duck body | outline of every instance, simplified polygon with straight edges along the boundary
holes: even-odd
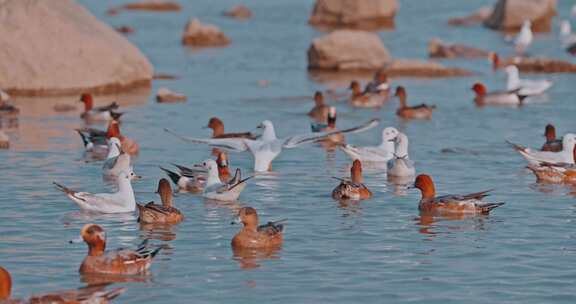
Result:
[[[243,228],[235,235],[231,241],[232,248],[237,249],[262,249],[277,248],[281,246],[283,242],[283,232],[284,226],[278,222],[269,222],[264,225],[259,225],[258,215],[255,209],[251,207],[242,207],[239,211],[235,221],[243,224]]]

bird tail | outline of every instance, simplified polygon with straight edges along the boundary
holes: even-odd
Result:
[[[111,115],[114,120],[119,120],[120,118],[124,113],[122,112],[118,112],[110,111]]]
[[[110,301],[114,299],[126,291],[126,287],[119,287],[106,292],[105,293],[100,296],[108,301]]]
[[[53,182],[53,184],[57,187],[55,188],[65,193],[71,195],[73,195],[77,192],[72,190],[71,189],[64,186],[56,182]]]
[[[168,176],[172,181],[175,185],[178,185],[178,182],[181,176],[179,174],[164,168],[160,166],[159,168],[165,172],[166,172]]]
[[[501,202],[497,203],[488,203],[484,205],[481,206],[482,210],[482,213],[487,214],[492,210],[505,204],[504,202]]]
[[[77,133],[80,135],[82,140],[85,147],[89,144],[89,141],[85,134],[80,130],[76,129]]]
[[[506,139],[506,143],[507,143],[512,146],[514,150],[521,152],[525,152],[526,151],[526,147],[513,143],[507,140]]]

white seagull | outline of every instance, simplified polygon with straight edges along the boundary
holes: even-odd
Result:
[[[358,147],[346,144],[347,145],[340,146],[341,150],[346,154],[353,160],[359,160],[364,163],[365,162],[386,162],[390,160],[394,157],[394,150],[395,152],[394,142],[399,133],[397,129],[393,127],[388,127],[382,130],[382,143],[378,146]]]
[[[574,164],[573,150],[576,143],[576,134],[568,133],[564,135],[562,140],[563,150],[558,152],[540,151],[537,149],[533,150],[507,141],[517,151],[528,161],[530,165],[537,165],[544,162],[549,163],[559,163]]]
[[[560,39],[563,47],[566,47],[575,43],[576,43],[576,35],[572,33],[571,29],[571,25],[570,21],[566,20],[564,20],[560,22]]]
[[[415,170],[414,163],[409,159],[408,150],[408,137],[403,133],[399,133],[396,138],[397,145],[395,154],[393,159],[388,162],[388,170],[387,175],[395,177],[406,177],[415,176],[416,171]]]
[[[531,28],[531,21],[529,20],[524,20],[523,24],[519,33],[514,40],[514,44],[518,53],[524,53],[525,51],[532,42],[533,38],[533,34]]]
[[[55,182],[57,189],[63,192],[82,209],[88,211],[104,213],[123,213],[135,211],[136,203],[134,194],[130,180],[134,173],[128,173],[124,172],[118,176],[118,191],[114,193],[107,193],[93,194],[86,192],[77,192]]]
[[[246,182],[254,176],[243,179],[241,177],[240,169],[237,169],[234,177],[228,183],[222,183],[219,176],[217,162],[211,159],[206,159],[201,165],[197,165],[207,170],[207,178],[205,187],[202,195],[206,198],[221,201],[236,201],[246,186]]]
[[[356,133],[368,130],[374,127],[379,123],[379,119],[374,119],[363,125],[343,130],[337,130],[333,131],[290,136],[285,138],[277,138],[272,122],[268,120],[263,121],[258,127],[264,130],[261,137],[255,140],[243,138],[217,138],[205,139],[193,138],[180,135],[168,129],[165,130],[183,140],[194,143],[205,144],[218,148],[222,148],[237,152],[250,151],[254,159],[254,172],[265,172],[270,170],[272,161],[279,155],[284,148],[288,149],[297,147],[303,144],[317,142],[332,135],[347,133]]]
[[[519,71],[517,67],[513,65],[510,65],[505,68],[507,75],[507,90],[510,91],[518,90],[517,94],[525,96],[539,95],[543,93],[552,86],[553,83],[551,81],[543,79],[520,79],[519,75]]]

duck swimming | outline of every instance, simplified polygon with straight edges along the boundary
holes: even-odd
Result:
[[[162,204],[161,205],[150,202],[145,205],[137,204],[139,215],[138,222],[147,224],[150,223],[175,224],[183,220],[184,216],[177,208],[173,207],[173,196],[169,181],[163,178],[159,182],[157,192],[160,196]]]
[[[351,179],[347,180],[339,178],[333,177],[336,179],[340,180],[340,184],[332,191],[332,197],[337,200],[362,200],[369,199],[372,195],[369,189],[363,184],[362,169],[362,163],[358,160],[354,160],[351,169]]]
[[[396,115],[402,118],[407,119],[431,119],[433,112],[437,107],[434,105],[421,104],[417,106],[408,106],[406,101],[407,99],[406,89],[402,86],[398,86],[394,95],[399,98],[400,106],[396,112]]]
[[[243,249],[263,249],[273,247],[280,247],[283,242],[283,225],[278,222],[268,222],[267,224],[259,226],[259,220],[258,215],[255,209],[251,207],[244,207],[239,210],[236,219],[232,223],[242,223],[243,227],[233,238],[230,245],[234,248]]]

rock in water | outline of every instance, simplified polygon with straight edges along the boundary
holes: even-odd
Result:
[[[376,70],[382,68],[390,59],[389,53],[379,36],[373,33],[363,31],[351,30],[338,30],[319,38],[314,39],[308,50],[308,68],[313,69],[336,70]]]
[[[252,13],[250,9],[247,7],[243,5],[239,5],[232,7],[230,10],[223,12],[223,15],[229,17],[240,19],[248,19],[252,17]]]
[[[76,94],[82,92],[114,92],[140,86],[149,86],[153,75],[153,67],[142,53],[126,39],[112,28],[96,19],[90,12],[72,0],[45,1],[31,0],[0,0],[0,43],[2,49],[0,56],[0,86],[9,93],[15,95],[59,95]]]
[[[184,45],[205,47],[224,46],[228,45],[230,41],[220,29],[214,25],[208,24],[202,24],[196,17],[188,22],[185,28],[184,33],[182,38],[182,42]]]
[[[370,29],[384,27],[394,27],[394,17],[398,8],[398,4],[396,0],[317,0],[309,20],[310,25],[343,28]]]
[[[162,103],[183,102],[187,100],[187,98],[185,95],[171,91],[170,89],[162,87],[162,88],[158,89],[156,96],[157,102]]]
[[[553,16],[556,15],[556,0],[498,0],[493,10],[492,14],[483,24],[489,28],[507,31],[516,31],[520,29],[524,20],[530,20],[532,23],[532,30],[539,32],[547,32],[551,30],[551,21]]]

